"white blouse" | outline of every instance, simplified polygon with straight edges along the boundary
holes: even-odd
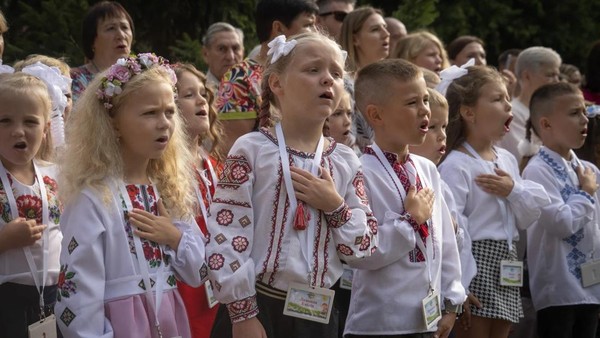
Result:
[[[440,174],[453,193],[459,218],[458,222],[469,234],[472,241],[487,240],[510,240],[515,241],[519,240],[517,228],[524,230],[540,217],[541,208],[549,203],[549,199],[543,187],[537,183],[527,180],[521,179],[516,161],[513,155],[504,149],[495,147],[497,156],[496,165],[512,177],[514,184],[513,189],[505,199],[488,193],[481,189],[475,182],[476,177],[483,174],[493,174],[494,162],[481,160],[460,151],[453,150],[439,166]],[[506,217],[504,217],[501,202],[506,205]]]
[[[304,256],[307,247],[306,230],[295,230],[293,226],[294,210],[289,210],[289,202],[284,182],[277,140],[266,128],[244,135],[235,142],[224,165],[210,209],[208,227],[210,238],[207,248],[207,258],[216,298],[222,303],[227,304],[232,321],[236,322],[256,316],[258,312],[255,295],[255,283],[260,282],[276,289],[287,291],[290,282],[308,283],[309,268]],[[345,199],[345,203],[332,213],[312,212],[316,226],[312,257],[311,285],[328,288],[337,281],[343,272],[342,260],[348,262],[368,256],[377,244],[376,230],[377,224],[368,205],[364,189],[363,176],[359,160],[351,149],[330,139],[330,146],[323,152],[321,165],[329,170],[339,194]],[[290,166],[308,169],[315,155],[297,151],[288,147]]]
[[[592,258],[600,258],[600,207],[598,203],[600,196],[598,191],[592,196],[580,189],[578,179],[573,166],[580,162],[586,167],[592,168],[596,174],[596,179],[600,184],[600,171],[591,163],[584,161],[578,161],[576,155],[571,151],[572,161],[569,162],[552,150],[542,147],[539,153],[532,158],[523,172],[523,176],[544,186],[551,200],[550,204],[541,209],[541,218],[527,230],[528,259],[530,286],[534,308],[539,311],[545,307],[584,304],[600,304],[600,283],[583,289],[582,285],[580,265]]]

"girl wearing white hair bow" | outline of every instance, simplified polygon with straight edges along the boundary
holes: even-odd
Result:
[[[239,138],[229,153],[211,205],[208,229],[211,235],[206,254],[216,298],[223,304],[219,310],[211,337],[337,337],[337,317],[331,287],[343,273],[342,262],[366,257],[375,249],[377,224],[368,205],[359,160],[351,149],[321,135],[325,121],[336,108],[342,96],[345,54],[334,41],[318,33],[304,33],[287,40],[282,35],[271,42],[268,64],[263,76],[260,118],[262,129]]]
[[[36,76],[21,72],[0,75],[0,300],[0,337],[28,337],[28,328],[36,327],[46,333],[47,337],[56,337],[56,323],[52,314],[59,281],[59,257],[62,236],[59,227],[61,208],[57,197],[56,168],[49,161],[53,148],[50,133],[50,116],[53,105],[46,82]]]
[[[523,314],[519,290],[524,278],[523,262],[517,261],[516,244],[519,238],[517,229],[524,230],[540,217],[540,208],[550,203],[547,193],[540,184],[520,178],[516,159],[507,151],[494,145],[509,131],[512,118],[508,92],[499,72],[484,66],[472,66],[472,61],[461,68],[454,66],[441,73],[442,81],[437,89],[445,91],[449,106],[449,122],[447,130],[447,153],[439,167],[441,176],[453,192],[457,211],[457,222],[463,229],[466,237],[472,241],[472,253],[476,266],[476,274],[471,281],[463,278],[464,287],[470,292],[464,308],[465,313],[455,326],[460,326],[456,332],[459,338],[507,338],[512,323],[518,323]]]

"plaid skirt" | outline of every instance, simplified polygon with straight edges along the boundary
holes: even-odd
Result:
[[[472,246],[473,255],[477,265],[477,274],[472,281],[469,288],[472,293],[478,298],[482,306],[481,310],[471,305],[472,315],[487,318],[501,319],[516,323],[523,317],[523,313],[519,287],[500,285],[500,265],[502,260],[517,260],[516,246],[513,242],[513,248],[509,253],[507,242],[495,240],[482,240],[480,241],[473,241]]]

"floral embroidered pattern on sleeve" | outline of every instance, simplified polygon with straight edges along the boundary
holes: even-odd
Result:
[[[327,222],[328,226],[334,228],[338,228],[345,224],[350,220],[352,216],[352,212],[348,205],[345,202],[332,212],[324,212]]]
[[[57,301],[61,301],[63,297],[68,298],[73,294],[77,294],[77,285],[73,279],[77,272],[68,271],[68,265],[61,265],[58,281]]]
[[[218,185],[219,188],[229,189],[236,190],[244,183],[249,180],[249,175],[252,170],[248,161],[245,156],[241,155],[230,155],[225,162],[223,169],[221,173]]]
[[[255,295],[244,299],[236,301],[232,303],[226,305],[231,319],[231,323],[236,323],[241,321],[255,317],[258,313],[258,307],[256,297]]]

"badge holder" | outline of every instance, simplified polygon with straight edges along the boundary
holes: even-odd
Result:
[[[345,264],[343,264],[343,271],[342,275],[340,279],[340,289],[351,290],[352,288],[353,273],[353,269],[349,266]]]
[[[213,308],[215,306],[219,303],[215,296],[214,297],[214,292],[211,284],[210,281],[206,281],[205,284],[204,283],[207,299],[207,304],[209,308]]]
[[[431,290],[427,296],[422,301],[422,308],[424,323],[427,329],[428,330],[432,329],[442,317],[441,305],[440,296],[439,292]]]
[[[596,259],[584,263],[580,266],[582,277],[582,285],[584,288],[600,283],[600,259]]]
[[[523,283],[524,269],[522,261],[518,261],[502,260],[500,270],[500,285],[504,286],[515,287],[522,287]]]
[[[28,338],[57,338],[56,319],[54,314],[51,315],[46,317],[42,317],[39,321],[32,324],[28,326]],[[45,310],[41,309],[41,315],[44,316],[44,311]]]
[[[283,313],[285,315],[313,321],[325,324],[329,323],[335,293],[333,290],[322,288],[312,288],[302,284],[296,283],[291,283],[288,290]]]

